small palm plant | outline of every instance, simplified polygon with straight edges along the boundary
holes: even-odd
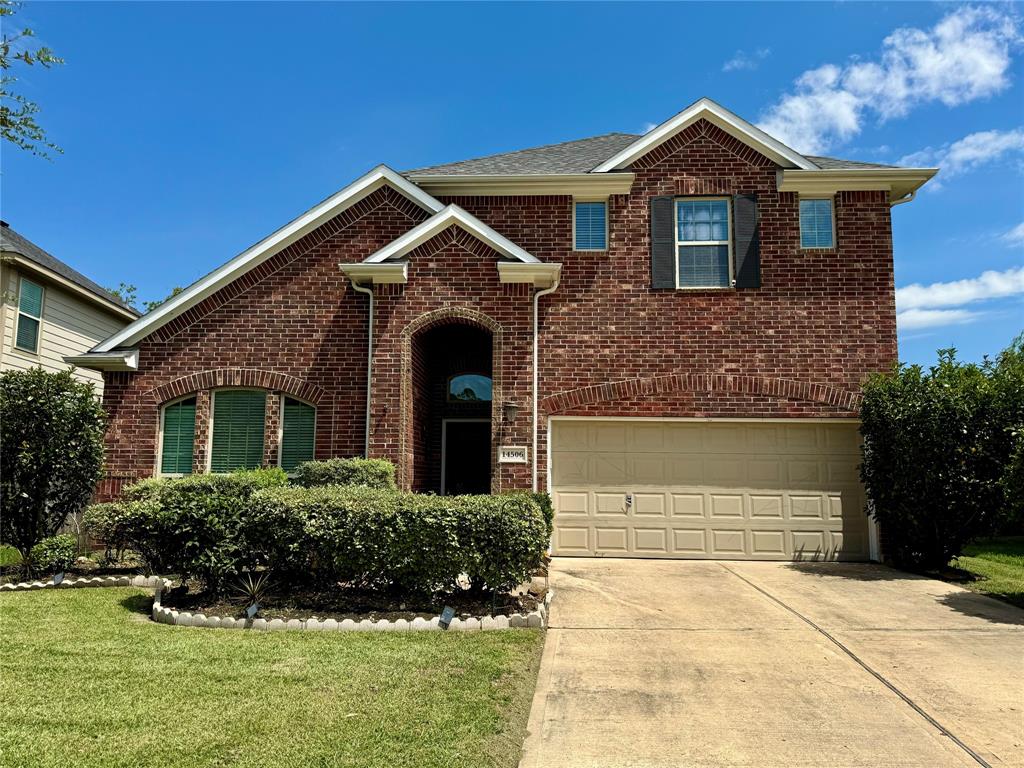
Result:
[[[264,571],[257,574],[247,573],[238,580],[235,591],[244,600],[250,618],[255,617],[261,605],[264,601],[272,585],[268,571]]]

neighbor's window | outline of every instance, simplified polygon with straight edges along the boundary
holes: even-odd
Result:
[[[160,474],[188,474],[192,473],[193,450],[195,431],[196,397],[189,397],[166,406],[163,410],[162,419],[162,433],[160,467]]]
[[[15,342],[15,346],[19,349],[33,353],[38,352],[41,323],[43,299],[43,287],[25,278],[21,278],[19,288],[19,304]]]
[[[801,199],[799,203],[801,247],[806,249],[815,248],[834,248],[833,208],[832,199]]]
[[[228,472],[240,469],[253,469],[261,467],[263,457],[266,395],[264,391],[248,390],[221,390],[213,393],[213,418],[210,468],[212,472]]]
[[[597,250],[602,251],[607,249],[607,204],[604,200],[594,202],[574,202],[574,249],[578,251]]]
[[[313,460],[314,456],[314,446],[316,411],[314,407],[292,398],[285,397],[282,406],[282,431],[280,465],[287,473],[293,471],[300,463]]]
[[[727,287],[731,286],[730,201],[724,198],[693,198],[676,200],[677,288],[710,288]]]
[[[489,376],[478,374],[461,374],[449,378],[447,398],[449,402],[490,402],[492,398],[492,381]]]

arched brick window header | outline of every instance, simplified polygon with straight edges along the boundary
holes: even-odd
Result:
[[[287,374],[248,368],[219,368],[188,375],[172,380],[148,392],[154,403],[161,404],[178,397],[204,390],[228,387],[248,387],[281,392],[316,406],[326,393],[322,387]]]
[[[561,392],[543,399],[540,403],[540,409],[550,416],[575,408],[637,396],[653,396],[679,392],[734,393],[822,403],[849,411],[857,411],[861,399],[860,392],[846,390],[827,385],[784,379],[722,374],[675,374],[607,383]]]

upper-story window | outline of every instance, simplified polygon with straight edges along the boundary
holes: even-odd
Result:
[[[43,287],[23,277],[19,284],[19,301],[17,323],[15,338],[15,347],[21,350],[34,353],[38,352],[40,335],[43,303]]]
[[[730,199],[726,198],[688,198],[676,200],[675,209],[676,214],[677,288],[718,288],[731,286],[732,260]]]
[[[603,251],[607,249],[608,226],[607,209],[607,201],[574,201],[574,250],[581,251]]]
[[[833,202],[831,198],[813,198],[799,200],[800,232],[801,248],[807,249],[820,248],[835,248],[835,237],[833,207]]]
[[[452,402],[490,402],[492,398],[492,381],[490,377],[482,374],[460,374],[451,377],[448,382],[447,401]]]

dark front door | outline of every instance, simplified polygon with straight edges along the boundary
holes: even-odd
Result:
[[[490,494],[491,449],[490,442],[490,421],[460,421],[450,420],[445,422],[444,459],[444,484],[443,491],[446,495],[467,494]]]

